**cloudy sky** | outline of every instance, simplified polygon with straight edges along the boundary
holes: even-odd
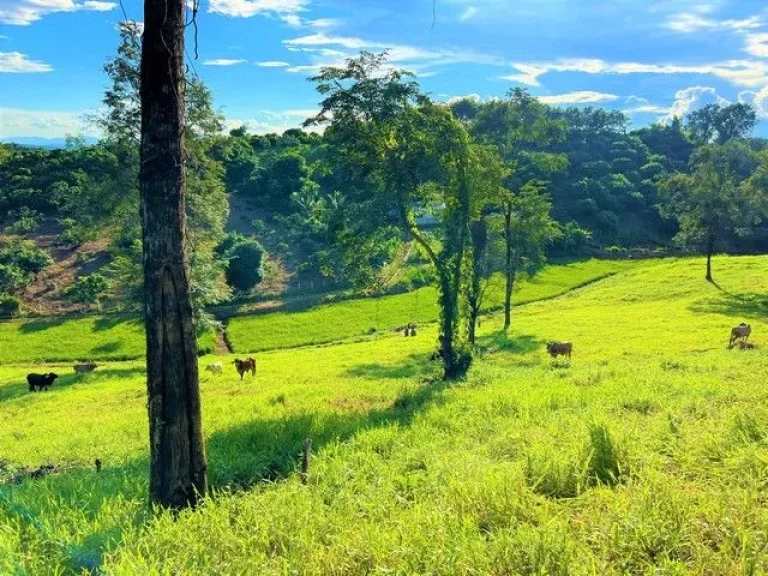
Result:
[[[189,62],[213,90],[216,102],[233,125],[244,123],[254,132],[280,131],[298,124],[316,109],[318,98],[307,78],[321,66],[337,64],[362,49],[372,51],[389,50],[392,62],[417,74],[424,89],[441,100],[467,95],[483,98],[502,96],[512,87],[523,86],[549,104],[594,104],[626,111],[635,126],[665,120],[710,102],[750,102],[762,117],[758,132],[768,136],[768,4],[763,0],[441,0],[375,0],[202,0],[199,22],[199,60]],[[96,135],[82,118],[97,109],[106,83],[101,67],[114,51],[117,39],[116,25],[124,18],[142,21],[142,3],[138,0],[123,0],[122,6],[109,0],[0,0],[0,138],[59,138],[69,134]]]

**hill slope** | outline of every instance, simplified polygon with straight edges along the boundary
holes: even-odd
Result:
[[[762,573],[768,570],[768,504],[764,497],[768,475],[768,306],[768,257],[720,259],[715,273],[721,288],[703,282],[700,260],[668,261],[622,273],[556,299],[519,308],[511,334],[499,333],[499,319],[482,323],[482,350],[466,381],[449,386],[431,379],[439,369],[427,360],[437,334],[429,327],[416,338],[389,336],[332,346],[261,352],[258,378],[239,384],[232,368],[203,380],[205,429],[216,496],[198,511],[178,517],[149,514],[146,505],[147,444],[142,365],[117,363],[86,377],[65,376],[48,394],[28,394],[23,384],[24,367],[0,367],[0,443],[9,462],[36,466],[49,461],[65,465],[63,473],[0,488],[0,573],[56,574],[97,568],[111,574],[489,574]],[[742,320],[751,322],[758,351],[726,351],[728,328]],[[574,340],[573,362],[551,361],[542,350],[543,342],[554,337]],[[314,439],[309,485],[303,486],[295,473],[303,440]],[[89,468],[96,456],[106,461],[105,471],[98,475]]]

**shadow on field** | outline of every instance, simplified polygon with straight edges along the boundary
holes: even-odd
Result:
[[[93,327],[93,331],[103,331],[111,329],[121,324],[123,324],[137,321],[137,317],[128,315],[112,315],[108,316],[102,316],[95,321]]]
[[[90,352],[93,354],[109,354],[114,353],[120,350],[123,345],[121,341],[117,340],[113,340],[92,348]]]
[[[732,294],[724,292],[721,297],[714,299],[709,299],[696,302],[690,306],[690,310],[697,313],[712,313],[725,315],[734,317],[736,319],[744,318],[757,319],[764,319],[768,318],[768,296],[761,294],[754,293]]]
[[[411,354],[405,361],[394,364],[386,364],[376,363],[356,365],[347,370],[347,374],[354,377],[359,377],[375,379],[394,379],[413,378],[419,376],[425,376],[433,372],[432,367],[426,361],[430,357],[427,352]],[[437,366],[438,362],[433,364]]]
[[[402,427],[410,425],[416,416],[430,405],[441,403],[440,395],[450,384],[442,380],[421,385],[416,390],[403,393],[387,407],[366,412],[330,413],[321,415],[307,414],[294,415],[283,418],[259,419],[212,435],[207,442],[211,483],[215,488],[248,488],[264,480],[273,481],[284,478],[299,468],[304,443],[307,438],[312,438],[312,451],[316,452],[328,444],[349,439],[359,431],[388,426],[395,424]]]
[[[516,354],[525,354],[533,352],[543,346],[543,341],[531,335],[519,335],[511,336],[502,330],[491,335],[477,338],[477,346],[481,351],[486,353],[505,352]]]
[[[42,319],[25,322],[19,326],[19,331],[22,333],[34,333],[44,331],[51,328],[59,326],[65,323],[66,319],[62,317],[55,319]]]

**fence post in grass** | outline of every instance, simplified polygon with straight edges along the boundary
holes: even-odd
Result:
[[[302,484],[307,484],[308,478],[308,472],[310,463],[310,459],[312,440],[307,438],[304,445],[303,456],[301,469],[300,476]]]

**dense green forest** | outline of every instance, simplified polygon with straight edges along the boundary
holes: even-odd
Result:
[[[455,100],[447,104],[432,101],[407,72],[382,72],[386,56],[363,54],[344,69],[328,69],[313,79],[323,100],[321,112],[302,129],[264,135],[251,134],[243,127],[227,131],[210,93],[198,78],[188,81],[185,145],[193,293],[198,310],[264,286],[327,285],[381,291],[399,282],[451,281],[448,262],[441,262],[438,248],[466,240],[474,245],[474,297],[470,289],[470,305],[478,310],[483,278],[504,269],[511,292],[516,274],[532,274],[550,257],[668,253],[672,251],[751,253],[768,251],[765,198],[768,169],[768,140],[750,137],[757,118],[749,105],[711,105],[671,122],[629,131],[629,120],[621,112],[589,107],[558,108],[545,105],[518,88],[499,101]],[[0,144],[0,214],[4,214],[0,254],[0,316],[23,309],[23,295],[53,261],[56,250],[99,264],[81,266],[63,287],[47,283],[45,289],[74,305],[141,301],[141,232],[138,191],[138,35],[124,26],[117,56],[104,67],[110,83],[104,97],[105,113],[95,119],[105,135],[95,146],[73,138],[60,150]],[[458,217],[453,202],[462,203],[473,223],[471,238],[450,238],[450,218]],[[461,179],[469,189],[455,194],[445,192]],[[78,246],[96,245],[91,254],[77,255]]]

